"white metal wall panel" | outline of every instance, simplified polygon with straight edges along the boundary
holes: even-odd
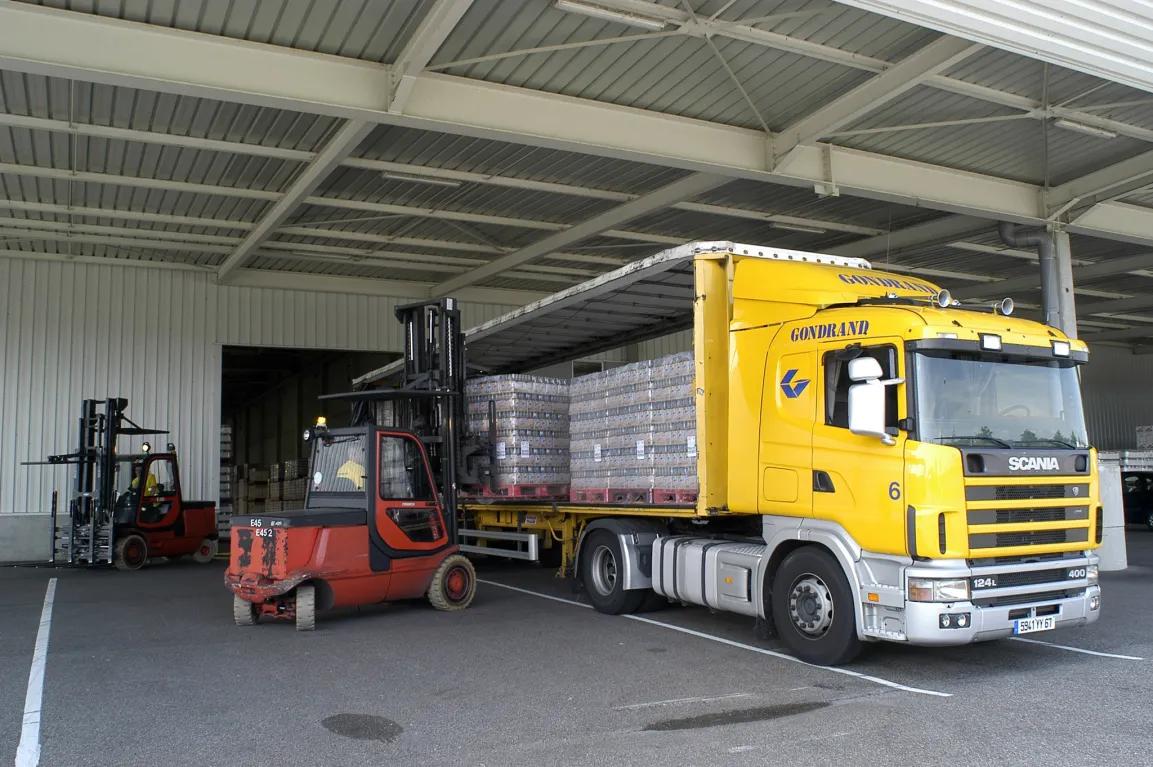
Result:
[[[1145,2],[1125,0],[840,0],[841,3],[951,34],[1147,91],[1153,91],[1153,9]]]
[[[637,343],[637,359],[642,360],[654,359],[692,349],[692,330],[685,330],[665,336]]]
[[[73,449],[80,399],[125,396],[130,400],[129,415],[143,425],[168,428],[181,453],[185,494],[193,498],[214,500],[218,489],[221,345],[275,346],[368,351],[401,351],[401,335],[392,309],[404,298],[217,286],[208,273],[0,258],[0,409],[6,424],[0,431],[0,513],[45,512],[53,489],[67,492],[69,475],[65,467],[23,467],[19,462]],[[466,328],[502,314],[514,307],[467,303],[463,308]]]

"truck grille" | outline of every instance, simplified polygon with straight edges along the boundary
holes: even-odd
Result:
[[[1071,598],[1084,595],[1086,589],[1068,589],[1030,594],[994,597],[986,599],[973,598],[973,603],[978,607],[997,607],[1036,602]]]
[[[1060,568],[1035,571],[1028,571],[1001,573],[991,576],[976,575],[972,578],[974,591],[974,595],[980,594],[983,588],[1007,588],[1047,583],[1059,583],[1067,580],[1069,568]],[[995,586],[988,586],[989,581],[995,582]],[[976,583],[984,583],[984,587],[979,587]]]
[[[1075,529],[1032,531],[992,533],[971,533],[969,537],[970,548],[977,549],[1041,545],[1054,544],[1088,542],[1088,529],[1084,528]]]
[[[1074,521],[1085,520],[1089,518],[1089,507],[1085,506],[1077,507],[1062,507],[1007,509],[985,509],[968,511],[967,517],[970,525],[1062,521]]]
[[[1076,484],[1042,484],[1020,485],[971,485],[966,488],[966,498],[970,501],[990,501],[1003,500],[1007,501],[1070,498],[1088,498],[1089,486],[1086,482]]]

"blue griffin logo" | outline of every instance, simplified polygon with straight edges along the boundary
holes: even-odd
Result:
[[[793,380],[799,371],[796,369],[790,369],[784,375],[780,382],[781,388],[787,398],[796,398],[800,396],[810,383],[810,379],[805,379]]]

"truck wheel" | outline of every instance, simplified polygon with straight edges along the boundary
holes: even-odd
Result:
[[[235,624],[239,626],[251,626],[256,624],[257,620],[257,605],[234,594],[233,605],[233,615]]]
[[[311,584],[302,584],[295,589],[295,625],[297,631],[314,631],[316,622],[316,609],[315,586]]]
[[[600,612],[607,614],[627,614],[636,612],[644,601],[647,591],[642,589],[625,590],[623,586],[624,578],[623,570],[624,560],[618,537],[608,530],[601,529],[592,532],[582,546],[580,570],[581,578],[593,607]]]
[[[1153,510],[1147,514],[1145,522],[1147,527],[1150,531],[1153,531]]]
[[[455,554],[444,559],[435,572],[426,597],[434,608],[445,611],[456,611],[466,609],[473,600],[476,590],[476,574],[472,563],[463,555]]]
[[[207,564],[212,562],[218,552],[219,546],[218,540],[205,538],[200,544],[196,551],[191,555],[193,560],[200,564]]]
[[[123,571],[139,570],[148,560],[148,545],[144,538],[137,534],[129,534],[118,540],[115,546],[113,563],[116,569]]]
[[[832,666],[849,662],[860,652],[861,644],[856,634],[855,615],[855,601],[848,582],[837,560],[827,550],[814,546],[804,546],[788,555],[774,576],[771,599],[773,618],[782,641],[797,658],[809,663]]]

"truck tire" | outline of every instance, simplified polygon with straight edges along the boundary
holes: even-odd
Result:
[[[124,536],[116,542],[113,561],[115,568],[122,571],[131,571],[140,569],[148,560],[148,545],[144,538],[138,534],[133,533]]]
[[[620,546],[619,538],[609,530],[599,528],[591,533],[581,547],[580,575],[590,602],[597,611],[607,614],[629,614],[637,611],[645,600],[648,591],[643,589],[625,590],[622,568],[624,560]]]
[[[1147,527],[1151,531],[1153,531],[1153,510],[1147,514],[1145,522]]]
[[[233,611],[234,623],[239,626],[251,626],[256,624],[257,620],[257,607],[254,603],[243,599],[238,595],[234,595],[233,604]]]
[[[295,626],[297,631],[314,631],[316,623],[316,599],[315,586],[311,583],[298,586],[295,593]]]
[[[205,538],[199,545],[197,549],[191,556],[196,563],[203,564],[208,564],[212,562],[216,555],[219,549],[219,544],[218,540]]]
[[[456,611],[466,609],[473,600],[476,590],[476,573],[471,561],[458,553],[444,559],[434,574],[427,595],[428,600],[434,608],[444,611]]]
[[[817,546],[803,546],[787,556],[774,576],[771,597],[773,619],[781,639],[791,653],[801,660],[818,665],[833,666],[849,662],[859,654],[862,645],[857,637],[855,618],[856,600],[839,563],[827,550]]]

